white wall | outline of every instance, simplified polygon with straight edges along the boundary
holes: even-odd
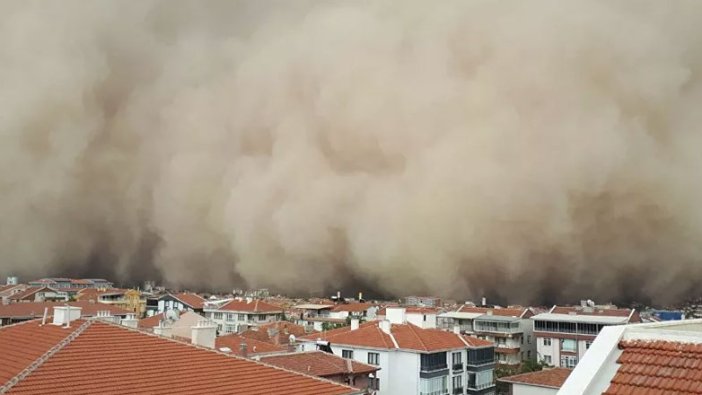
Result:
[[[390,353],[390,365],[388,369],[388,373],[389,379],[386,379],[384,390],[381,378],[381,389],[380,394],[383,395],[389,394],[394,395],[414,395],[419,394],[419,381],[420,359],[419,354],[398,351]]]
[[[558,389],[534,386],[530,385],[512,384],[512,395],[555,395],[558,393]]]
[[[551,356],[551,365],[556,367],[560,366],[560,339],[555,338],[551,338],[551,346],[544,346],[543,342],[544,338],[540,337],[536,339],[537,343],[537,356],[539,360],[544,359],[544,356],[547,355]]]
[[[408,322],[425,329],[432,329],[437,327],[437,321],[436,314],[406,313],[405,317]]]

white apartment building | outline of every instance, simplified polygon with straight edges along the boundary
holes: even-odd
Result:
[[[568,307],[554,306],[546,313],[538,314],[532,317],[537,347],[537,358],[550,365],[568,368],[574,368],[583,357],[597,336],[604,327],[615,325],[621,325],[641,322],[639,315],[634,309],[619,309],[611,307],[596,306],[584,302],[579,306]]]
[[[390,308],[387,312],[387,320],[373,321],[360,324],[356,318],[352,320],[351,326],[326,332],[313,334],[300,339],[299,348],[305,351],[317,349],[326,349],[339,356],[381,367],[377,373],[373,387],[378,389],[377,395],[433,395],[456,394],[494,394],[494,347],[490,342],[461,334],[433,329],[424,329],[403,320],[406,316],[403,308]]]
[[[458,330],[462,333],[469,334],[495,343],[496,363],[515,367],[523,361],[537,359],[537,353],[536,339],[533,334],[533,324],[530,318],[535,314],[531,308],[517,307],[504,308],[492,307],[479,307],[463,305],[457,311],[443,313],[438,316],[439,326],[446,330]]]
[[[404,317],[400,317],[400,319],[424,329],[432,329],[437,328],[437,321],[438,309],[426,307],[403,307]],[[380,310],[377,313],[376,319],[381,320],[386,319],[388,309],[397,309],[398,307],[391,306]]]
[[[281,320],[283,313],[282,308],[265,302],[261,300],[255,300],[251,298],[242,299],[237,297],[236,299],[213,302],[207,302],[204,307],[205,317],[215,322],[219,333],[238,333],[253,327],[272,322]]]

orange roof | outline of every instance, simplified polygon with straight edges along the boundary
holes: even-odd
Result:
[[[632,309],[614,309],[593,308],[592,311],[588,311],[583,308],[579,306],[554,306],[550,312],[550,313],[555,314],[569,314],[574,313],[578,315],[602,316],[623,317],[628,317],[632,313]]]
[[[347,359],[322,351],[310,351],[306,352],[301,352],[261,357],[261,361],[270,364],[291,370],[309,374],[314,376],[325,377],[346,374],[365,374],[372,373],[379,370],[379,367],[374,366]]]
[[[53,346],[68,336],[75,329],[75,325],[70,329],[65,329],[59,326],[51,325],[46,325],[40,328],[40,321],[25,321],[25,322],[0,328],[0,355],[2,355],[2,363],[0,363],[0,384],[4,384],[13,377],[18,374]]]
[[[493,346],[492,342],[464,335],[459,335],[449,332],[436,329],[424,329],[412,324],[392,324],[390,332],[392,336],[384,332],[379,326],[379,321],[372,321],[360,325],[358,329],[352,331],[350,327],[341,328],[325,332],[317,333],[301,338],[305,340],[315,340],[319,339],[328,341],[334,344],[341,344],[386,349],[406,349],[425,352],[472,347],[475,348]]]
[[[289,335],[293,335],[296,337],[300,337],[306,335],[305,327],[286,321],[276,321],[262,325],[254,329],[250,329],[241,333],[242,336],[268,342],[275,344],[289,344]],[[277,330],[277,335],[275,334],[275,330]]]
[[[525,312],[526,308],[498,308],[478,307],[474,307],[463,305],[456,311],[461,312],[472,313],[487,314],[492,313],[492,315],[500,316],[513,317],[521,317]]]
[[[405,313],[416,314],[437,314],[439,310],[437,308],[423,307],[407,307],[405,311],[407,312]]]
[[[251,355],[268,353],[285,352],[287,351],[287,347],[276,345],[271,343],[249,338],[236,334],[228,334],[216,338],[215,342],[215,346],[218,350],[223,347],[227,347],[231,349],[231,352],[241,356],[241,344],[245,343],[247,347],[247,354]]]
[[[74,394],[182,394],[205,393],[230,394],[294,394],[301,395],[324,394],[359,394],[358,390],[344,385],[198,347],[104,322],[79,320],[67,330],[51,325],[40,326],[35,321],[13,326],[0,328],[0,347],[14,357],[12,364],[2,363],[3,378],[16,374],[18,369],[28,367],[32,361],[31,357],[41,355],[71,333],[75,338],[52,355],[11,388],[9,394],[67,393]],[[25,352],[27,347],[32,351],[32,356]],[[42,344],[36,344],[35,339],[42,339]]]
[[[545,369],[540,371],[532,372],[506,377],[500,378],[500,381],[511,383],[526,384],[537,386],[555,388],[560,388],[567,379],[572,371],[572,369],[562,368],[555,368],[551,369]]]
[[[337,312],[341,311],[350,312],[360,312],[364,311],[373,306],[372,304],[368,303],[351,303],[347,304],[339,304],[334,306],[331,310]]]
[[[31,296],[39,292],[44,291],[54,292],[53,290],[45,286],[39,286],[37,287],[29,287],[24,290],[14,294],[9,297],[10,300],[22,300]],[[30,298],[33,300],[35,298]]]
[[[162,320],[164,319],[164,314],[166,313],[158,313],[160,314],[155,314],[152,316],[141,319],[138,322],[138,328],[143,329],[151,329],[159,325]]]
[[[183,303],[195,309],[203,309],[206,300],[200,296],[194,293],[180,293],[176,294],[171,295]]]
[[[54,306],[60,306],[69,305],[75,307],[82,307],[81,314],[84,317],[96,316],[98,311],[108,311],[113,315],[125,315],[133,312],[109,304],[95,303],[84,301],[76,302],[33,302],[13,303],[6,305],[0,305],[0,317],[17,318],[32,318],[43,317],[45,307],[49,309],[48,313],[51,315]]]
[[[77,300],[95,300],[96,302],[98,296],[103,294],[118,293],[124,293],[128,290],[124,289],[114,288],[105,289],[91,288],[80,288],[76,296]]]
[[[246,300],[239,300],[235,299],[227,303],[218,309],[218,311],[249,312],[247,313],[278,313],[283,312],[281,308],[257,299],[249,302]]]
[[[617,361],[620,366],[612,379],[609,387],[603,394],[609,395],[651,393],[649,394],[668,394],[672,393],[684,395],[691,394],[702,394],[702,344],[661,341],[634,340],[619,342],[619,348],[623,350]]]

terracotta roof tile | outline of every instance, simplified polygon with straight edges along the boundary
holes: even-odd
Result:
[[[560,388],[569,376],[573,369],[561,368],[554,368],[552,369],[545,369],[540,371],[527,373],[501,378],[499,380],[504,382],[529,384],[538,386],[556,388]]]
[[[164,319],[164,314],[166,313],[158,313],[160,314],[155,314],[152,316],[141,319],[138,322],[138,328],[143,329],[151,329],[159,325],[162,320]]]
[[[15,318],[38,318],[43,316],[44,309],[48,307],[50,316],[54,306],[63,306],[67,304],[74,307],[81,307],[81,316],[88,317],[96,316],[98,311],[108,311],[113,315],[126,315],[133,312],[112,305],[100,303],[95,303],[84,301],[76,302],[31,302],[13,303],[6,305],[0,305],[0,317]]]
[[[52,292],[52,290],[45,286],[40,286],[36,287],[29,287],[24,290],[14,294],[9,297],[10,300],[17,301],[29,298],[29,300],[34,300],[34,295],[39,292],[47,291]]]
[[[399,348],[427,352],[472,347],[485,347],[492,346],[493,342],[463,335],[457,335],[452,332],[443,331],[438,329],[424,329],[412,324],[392,324],[390,330],[392,337],[384,332],[379,326],[379,322],[371,321],[360,325],[358,329],[352,330],[348,327],[341,328],[326,332],[321,332],[303,337],[302,340],[325,340],[335,344],[341,344],[362,346],[385,349]]]
[[[261,361],[270,364],[291,370],[309,374],[314,376],[325,377],[351,373],[362,374],[366,374],[374,372],[380,369],[379,367],[370,365],[347,359],[326,352],[318,351],[310,351],[306,352],[301,352],[261,357]]]
[[[242,300],[238,300],[236,299],[229,302],[222,306],[217,310],[222,311],[245,312],[254,313],[271,313],[282,312],[282,309],[279,307],[257,299],[252,301]]]
[[[515,317],[520,317],[529,309],[523,308],[498,308],[478,307],[474,307],[463,305],[456,311],[460,312],[473,313],[486,314],[490,314],[498,316]]]
[[[617,361],[620,366],[612,379],[609,388],[603,393],[607,395],[672,393],[684,395],[702,394],[702,344],[698,344],[664,341],[633,340],[619,342],[619,348],[623,350]]]
[[[10,389],[9,394],[36,394],[51,393],[90,394],[181,394],[208,393],[245,395],[250,394],[289,394],[293,395],[332,394],[356,394],[360,391],[349,387],[264,364],[204,349],[119,326],[92,320],[83,332],[53,355]],[[69,334],[81,324],[79,320],[71,329],[67,330],[51,325],[39,326],[35,321],[0,329],[0,348],[13,358],[11,364],[2,363],[2,378],[11,377]]]
[[[289,344],[290,335],[293,335],[298,338],[307,335],[304,327],[287,321],[277,321],[265,324],[264,324],[252,329],[247,330],[241,333],[242,336],[275,344]]]
[[[180,293],[171,295],[174,297],[183,303],[195,309],[203,309],[206,300],[200,296],[194,293]]]
[[[233,354],[242,355],[241,344],[245,343],[247,347],[247,354],[251,355],[271,353],[279,353],[288,351],[287,347],[273,344],[268,342],[258,340],[246,337],[236,334],[227,334],[216,338],[215,342],[215,346],[218,350],[221,348],[226,347],[230,349]]]

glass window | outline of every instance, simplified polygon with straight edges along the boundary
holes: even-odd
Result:
[[[552,363],[552,357],[549,355],[544,355],[544,362],[549,365],[553,364]]]
[[[246,315],[244,314],[238,314],[238,320],[241,321],[246,321]]]
[[[551,346],[551,338],[544,338],[543,341],[544,346]]]
[[[375,365],[379,365],[379,353],[369,352],[368,355],[368,364]]]
[[[353,350],[342,350],[342,356],[343,358],[352,359],[353,357]]]
[[[561,349],[564,351],[574,352],[577,351],[577,341],[573,339],[562,339],[561,342]]]
[[[447,368],[447,357],[446,352],[438,352],[440,353],[426,354],[421,354],[420,361],[421,367],[421,371],[431,371],[445,369]]]
[[[446,394],[448,390],[447,383],[447,376],[441,376],[433,378],[425,379],[420,379],[420,395],[441,395]]]
[[[462,376],[460,375],[456,376],[454,376],[452,380],[453,385],[453,389],[462,389],[463,385],[462,384]]]
[[[462,352],[454,352],[452,355],[452,361],[453,365],[454,365],[462,364]]]

